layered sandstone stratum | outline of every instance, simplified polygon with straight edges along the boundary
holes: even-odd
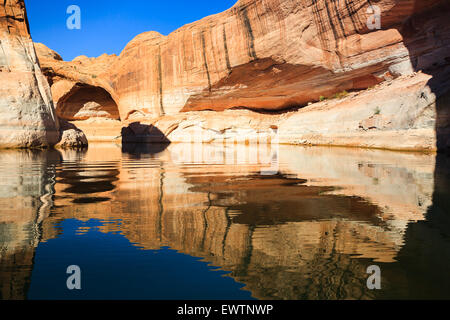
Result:
[[[444,0],[381,0],[374,3],[367,0],[339,1],[311,0],[239,0],[233,7],[226,11],[187,25],[166,36],[153,31],[140,34],[128,44],[119,56],[105,54],[97,58],[79,57],[70,62],[64,62],[58,54],[41,44],[36,45],[42,68],[50,83],[57,115],[84,131],[90,140],[112,140],[121,138],[127,141],[154,142],[164,141],[179,142],[194,140],[208,142],[264,140],[298,144],[358,146],[407,150],[433,150],[449,148],[448,90],[450,82],[450,42],[449,3]],[[371,28],[374,15],[379,8],[381,29]]]
[[[60,138],[57,118],[55,114],[49,85],[41,71],[30,35],[24,2],[16,0],[5,0],[0,6],[0,147],[38,147],[55,145]]]
[[[41,148],[52,147],[57,144],[62,148],[83,147],[87,145],[87,140],[83,132],[67,122],[59,120],[55,112],[51,91],[47,79],[42,72],[30,34],[24,0],[4,0],[0,7],[0,148]],[[56,55],[52,55],[51,59],[61,59]]]

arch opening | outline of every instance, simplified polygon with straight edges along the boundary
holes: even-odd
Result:
[[[120,121],[120,115],[118,107],[111,95],[104,88],[81,84],[77,84],[58,102],[56,111],[59,118],[70,121],[82,121],[90,119],[103,119]]]
[[[108,91],[101,87],[89,85],[84,83],[77,83],[59,99],[56,105],[56,111],[58,118],[62,121],[66,121],[84,133],[88,141],[92,142],[96,141],[103,142],[117,141],[121,136],[122,123],[118,106]]]

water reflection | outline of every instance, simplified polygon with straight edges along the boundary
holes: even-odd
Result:
[[[51,233],[44,235],[41,226],[44,220],[48,218],[53,204],[53,198],[56,173],[55,167],[63,159],[58,151],[49,151],[45,152],[20,150],[22,151],[0,151],[0,175],[2,183],[0,185],[0,290],[0,299],[21,299],[25,296],[30,280],[35,249],[43,238],[55,236],[56,230],[52,229],[45,230]]]
[[[123,290],[133,291],[134,295],[117,292],[116,297],[202,298],[227,292],[228,298],[245,298],[245,292],[257,299],[366,299],[389,298],[449,298],[450,278],[446,273],[450,264],[448,201],[449,177],[446,157],[421,154],[352,149],[257,145],[203,145],[191,144],[159,145],[123,145],[98,144],[90,146],[88,152],[58,151],[35,152],[13,151],[0,153],[0,175],[5,183],[1,190],[0,239],[1,250],[0,289],[2,299],[39,298],[45,282],[51,288],[53,267],[66,258],[59,250],[64,247],[80,260],[84,253],[88,273],[110,260],[121,263],[107,265],[112,277],[122,269]],[[212,269],[202,269],[177,278],[197,262],[177,259],[172,265],[167,259],[176,259],[165,248],[202,260],[204,264],[225,270],[236,283],[220,283]],[[371,263],[381,266],[383,288],[379,291],[368,290],[366,269]],[[104,292],[115,290],[111,283],[101,282],[106,288],[84,298],[111,297]],[[133,272],[139,275],[146,292],[133,287]],[[148,251],[161,253],[159,259],[143,260]],[[96,255],[87,253],[95,247],[100,247]],[[190,274],[196,285],[186,285]],[[185,289],[165,289],[164,284],[169,288],[185,285]],[[165,280],[157,290],[157,277]],[[164,278],[169,265],[175,269]],[[56,289],[52,297],[67,298],[58,294]]]

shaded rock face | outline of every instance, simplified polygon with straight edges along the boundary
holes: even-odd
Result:
[[[85,85],[75,85],[68,93],[59,100],[57,110],[58,117],[68,120],[84,120],[97,117],[102,118],[107,118],[116,120],[120,119],[117,106],[108,92],[101,88]]]
[[[47,147],[56,144],[59,140],[58,122],[54,110],[50,88],[44,75],[42,74],[32,41],[30,36],[24,1],[20,0],[5,0],[0,5],[0,133],[0,147],[12,148],[39,147]]]

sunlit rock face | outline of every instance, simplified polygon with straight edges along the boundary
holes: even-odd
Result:
[[[52,238],[56,233],[56,229],[50,229],[48,234],[40,228],[42,222],[49,216],[53,203],[55,176],[54,166],[61,161],[61,153],[54,151],[2,151],[0,155],[2,183],[0,189],[0,299],[25,299],[30,280],[35,249],[43,238]]]
[[[434,79],[429,75],[420,73],[414,76],[405,76],[382,84],[368,91],[350,93],[343,99],[326,100],[303,108],[299,110],[276,114],[259,113],[246,110],[227,110],[223,112],[199,111],[167,116],[152,120],[142,120],[141,124],[158,128],[162,135],[172,142],[192,142],[215,143],[231,142],[242,143],[275,143],[309,145],[328,145],[351,146],[403,150],[421,150],[430,151],[449,148],[449,94],[444,94],[439,99],[427,84]],[[449,82],[438,83],[442,91]]]
[[[43,71],[50,85],[57,116],[65,123],[68,121],[80,131],[84,133],[88,141],[111,141],[117,139],[120,135],[122,126],[119,111],[113,91],[108,84],[108,81],[98,76],[110,68],[111,63],[117,57],[113,55],[103,55],[97,58],[89,58],[81,55],[70,62],[64,62],[59,54],[40,43],[35,43],[36,49]]]
[[[345,2],[310,1],[284,1],[280,3],[261,1],[241,1],[228,11],[182,28],[165,38],[152,33],[137,37],[119,57],[118,64],[129,55],[142,57],[148,53],[141,48],[161,49],[162,91],[160,104],[167,115],[152,121],[147,119],[142,122],[156,126],[172,142],[200,141],[205,142],[220,142],[224,140],[234,140],[244,143],[255,138],[292,144],[356,146],[402,150],[429,150],[446,149],[449,145],[448,104],[438,98],[443,96],[450,85],[450,68],[448,62],[450,47],[450,28],[447,19],[449,5],[438,1],[380,1],[375,4],[381,9],[381,30],[369,30],[366,25],[369,18],[367,1],[359,1],[347,6]],[[151,93],[154,89],[138,90],[148,82],[138,80],[153,73],[157,79],[158,52],[147,72],[135,66],[133,76],[122,77],[116,87],[119,92],[122,83],[130,83],[125,94],[131,102],[134,92]],[[255,110],[276,111],[290,106],[304,106],[281,114],[249,112],[234,109],[224,113],[211,112],[235,107]],[[186,86],[186,82],[196,82],[203,73],[203,92],[196,93],[193,85]],[[201,48],[205,45],[204,60],[188,48]],[[158,99],[156,94],[141,99],[140,104]],[[170,94],[165,95],[165,90],[178,85],[183,91],[174,88]],[[324,101],[305,106],[305,104],[319,100],[321,95]],[[157,106],[149,113],[160,115]],[[174,108],[176,98],[181,96],[179,105]],[[192,76],[186,76],[192,70],[199,70]],[[343,95],[328,99],[346,89]],[[187,113],[177,113],[181,106]],[[253,36],[248,38],[249,26]],[[129,68],[124,61],[121,68]],[[228,58],[231,68],[226,67]],[[363,91],[350,91],[371,88]]]
[[[412,54],[422,54],[415,51],[411,54],[406,42],[421,41],[421,36],[404,37],[401,30],[406,19],[440,2],[436,0],[426,2],[410,0],[392,1],[379,1],[375,4],[380,8],[382,30],[369,30],[368,22],[370,1],[353,1],[350,5],[344,1],[312,1],[296,0],[274,1],[241,0],[231,9],[185,26],[166,37],[154,32],[141,34],[129,43],[111,69],[112,84],[119,97],[119,104],[124,110],[123,115],[137,109],[151,116],[198,110],[222,110],[235,107],[245,107],[251,109],[275,110],[305,105],[309,102],[318,100],[321,95],[327,97],[344,90],[365,89],[393,76],[411,74],[414,70],[411,62]],[[420,51],[430,50],[436,53],[432,62],[444,61],[446,44],[430,39],[434,44],[428,43]]]
[[[352,1],[266,0],[241,0],[228,10],[185,26],[166,36],[153,31],[140,34],[128,44],[120,55],[103,55],[97,58],[79,57],[70,62],[61,61],[56,53],[40,44],[39,54],[50,82],[58,114],[69,119],[88,119],[93,123],[81,122],[79,127],[95,140],[96,135],[113,139],[121,134],[116,123],[104,119],[120,119],[125,126],[136,121],[153,125],[172,142],[187,141],[193,129],[204,130],[205,142],[220,140],[225,137],[250,139],[254,132],[260,130],[270,139],[275,126],[282,135],[280,142],[294,144],[357,146],[402,150],[429,150],[446,149],[449,145],[448,115],[438,101],[450,85],[450,70],[448,53],[450,49],[450,28],[447,17],[450,10],[448,3],[438,0],[417,1],[411,0],[370,2],[366,0]],[[253,110],[240,119],[241,113],[235,109]],[[101,90],[105,98],[100,102],[94,98]],[[381,26],[377,29],[375,15],[379,14]],[[227,117],[216,111],[232,110]],[[98,128],[102,133],[93,132],[92,127]]]
[[[0,147],[12,148],[19,147],[47,147],[56,144],[59,139],[58,122],[55,115],[50,88],[44,75],[42,74],[32,41],[30,36],[24,1],[20,0],[5,0],[0,5],[0,132]]]
[[[88,147],[88,141],[86,136],[84,132],[71,123],[63,119],[59,119],[62,134],[61,135],[61,139],[56,146],[59,149],[82,149]]]

